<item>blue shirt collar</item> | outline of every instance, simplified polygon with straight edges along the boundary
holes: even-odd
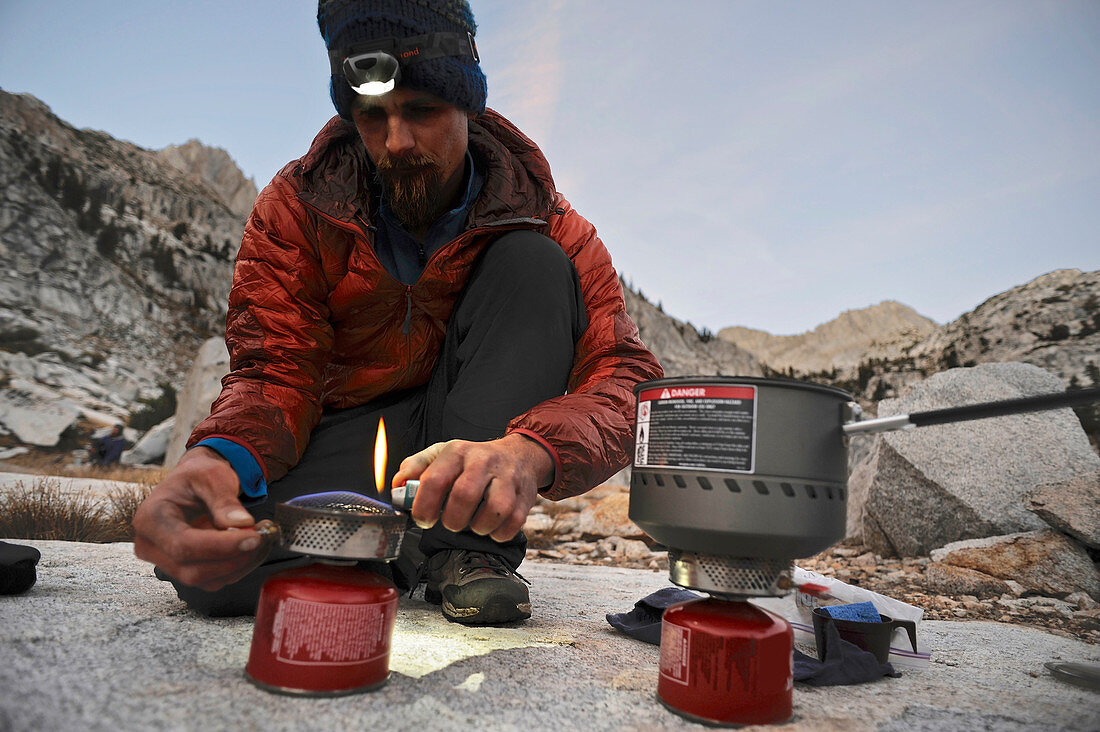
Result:
[[[402,225],[390,208],[384,194],[379,209],[379,223],[376,250],[380,260],[390,274],[405,284],[413,284],[419,277],[428,258],[442,246],[456,238],[465,228],[465,224],[469,211],[481,190],[484,180],[483,174],[479,171],[469,150],[466,151],[463,194],[454,208],[440,216],[429,228],[422,241],[416,240]]]
[[[480,191],[482,176],[475,166],[472,154],[467,150],[465,155],[464,176],[462,187],[463,193],[455,207],[442,215],[430,226],[425,238],[431,237],[433,230],[442,224],[446,225],[459,215],[467,212],[476,196]],[[384,217],[387,227],[399,229],[403,233],[411,237],[405,229],[390,207],[383,189],[379,210],[380,216]]]

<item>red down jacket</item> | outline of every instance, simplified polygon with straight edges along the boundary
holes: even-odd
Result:
[[[532,436],[551,451],[556,466],[555,482],[541,493],[554,500],[585,492],[630,462],[633,439],[634,384],[663,375],[657,360],[640,342],[636,325],[627,315],[617,274],[595,230],[555,189],[548,164],[538,147],[501,115],[489,110],[470,122],[470,149],[486,167],[485,183],[470,213],[465,232],[435,252],[417,282],[409,287],[389,275],[375,256],[370,229],[369,162],[355,128],[336,117],[319,133],[306,156],[287,165],[260,194],[249,217],[236,263],[225,327],[231,367],[210,415],[193,432],[187,446],[209,437],[225,437],[247,448],[257,460],[268,482],[279,479],[300,459],[323,406],[343,408],[362,404],[382,394],[426,384],[440,350],[448,319],[480,250],[500,232],[520,228],[534,229],[558,242],[574,263],[581,283],[589,325],[576,346],[567,394],[542,402],[510,422],[507,430]]]

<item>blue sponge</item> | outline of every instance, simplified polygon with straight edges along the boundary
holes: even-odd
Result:
[[[823,607],[823,611],[831,617],[837,619],[860,622],[882,622],[881,616],[870,601],[845,605],[829,606]]]

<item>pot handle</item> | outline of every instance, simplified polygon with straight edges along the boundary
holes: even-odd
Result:
[[[967,405],[844,423],[842,427],[845,434],[891,431],[916,427],[950,423],[1078,406],[1100,402],[1100,386],[1042,395]]]
[[[909,620],[904,620],[896,619],[891,621],[891,638],[892,636],[892,631],[897,628],[903,628],[907,631],[914,653],[918,652],[917,646],[915,621]]]

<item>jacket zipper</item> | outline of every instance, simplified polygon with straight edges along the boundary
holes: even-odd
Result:
[[[402,328],[402,334],[408,337],[410,335],[412,310],[412,285],[406,285],[406,312],[404,322]]]
[[[546,225],[544,220],[533,218],[515,218],[484,223],[474,228],[464,231],[457,237],[435,251],[425,260],[421,256],[421,266],[424,268],[445,251],[452,249],[456,243],[468,241],[477,235],[493,229],[506,228],[524,228],[519,224]],[[423,248],[420,253],[423,254]]]
[[[522,228],[523,224],[545,225],[545,221],[531,217],[523,217],[489,222],[463,232],[460,236],[437,250],[427,259],[421,245],[420,258],[423,268],[444,251],[452,248],[459,241],[471,239],[477,234],[489,230],[504,228]],[[348,224],[355,226],[369,241],[369,235],[374,229],[362,216],[360,212],[356,211],[354,224],[342,221],[326,213],[307,201],[301,203],[311,208],[325,219],[338,226]],[[411,369],[413,356],[411,345],[412,285],[406,285],[406,311],[401,333],[405,338],[407,361]],[[384,274],[393,279],[378,260],[372,246],[367,247]]]

